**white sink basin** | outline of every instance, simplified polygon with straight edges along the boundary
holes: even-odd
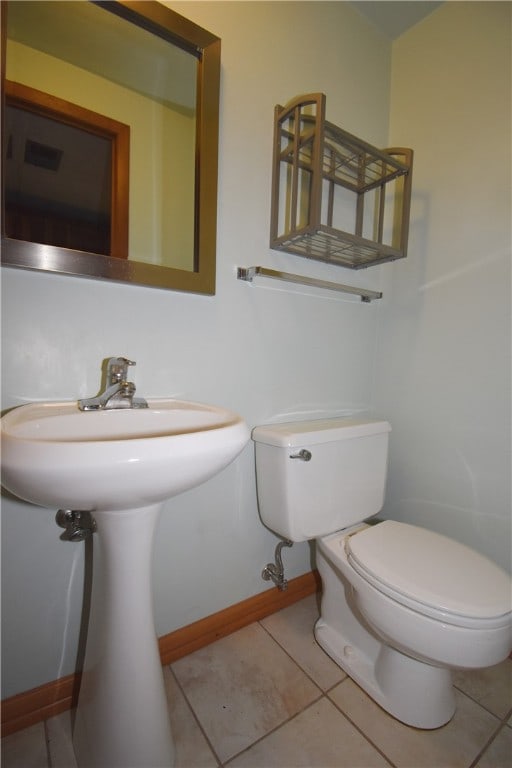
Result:
[[[1,418],[2,456],[2,483],[5,488],[20,498],[41,506],[79,510],[117,510],[137,508],[160,502],[200,484],[220,471],[236,457],[249,439],[249,431],[245,423],[237,414],[225,409],[203,404],[169,399],[148,400],[148,409],[119,409],[95,411],[79,411],[76,402],[34,403],[13,409]]]

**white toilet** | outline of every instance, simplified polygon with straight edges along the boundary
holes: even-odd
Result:
[[[430,729],[444,725],[454,715],[455,703],[450,668],[482,668],[502,662],[512,650],[512,583],[508,574],[482,555],[442,535],[394,520],[371,524],[362,522],[378,513],[383,504],[387,469],[389,424],[385,421],[336,418],[255,427],[257,492],[262,522],[281,537],[297,542],[315,538],[317,546],[317,566],[323,582],[321,616],[315,627],[315,637],[324,650],[382,707],[399,720],[414,727]]]

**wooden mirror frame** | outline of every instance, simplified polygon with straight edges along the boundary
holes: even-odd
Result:
[[[7,266],[162,288],[211,295],[215,293],[219,94],[220,88],[220,54],[221,42],[219,38],[168,8],[153,0],[100,0],[94,4],[192,53],[198,60],[197,88],[196,137],[194,271],[189,271],[69,249],[12,239],[5,236],[4,217],[4,180],[2,175],[2,263]],[[5,114],[5,77],[6,25],[9,2],[2,2],[2,114]]]

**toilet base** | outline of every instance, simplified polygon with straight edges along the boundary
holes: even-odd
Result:
[[[337,664],[379,705],[397,719],[408,725],[423,729],[433,729],[443,726],[452,718],[455,711],[455,701],[450,670],[431,666],[411,658],[382,643],[376,659],[371,658],[349,643],[347,638],[327,624],[323,619],[319,619],[315,627],[315,636],[318,643]]]
[[[366,622],[355,606],[353,588],[323,553],[321,547],[317,547],[317,565],[323,584],[321,615],[315,626],[315,636],[318,643],[341,668],[386,711],[405,724],[423,729],[433,729],[443,726],[452,718],[455,711],[455,700],[450,669],[434,666],[413,658],[386,644]]]

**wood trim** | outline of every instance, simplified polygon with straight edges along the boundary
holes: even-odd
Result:
[[[281,592],[276,588],[270,589],[159,638],[159,646],[162,665],[166,665],[235,631],[276,612],[320,590],[321,584],[318,572],[314,570],[289,581],[287,591]],[[2,737],[16,732],[76,706],[80,681],[80,674],[76,673],[6,699],[2,703]]]
[[[276,588],[268,590],[160,638],[159,643],[162,664],[166,665],[239,629],[276,612],[319,590],[320,586],[320,578],[317,571],[313,571],[289,581],[287,591],[281,592]]]
[[[1,737],[6,736],[28,727],[67,710],[76,704],[79,685],[79,674],[73,674],[6,699],[2,703],[2,726]]]

